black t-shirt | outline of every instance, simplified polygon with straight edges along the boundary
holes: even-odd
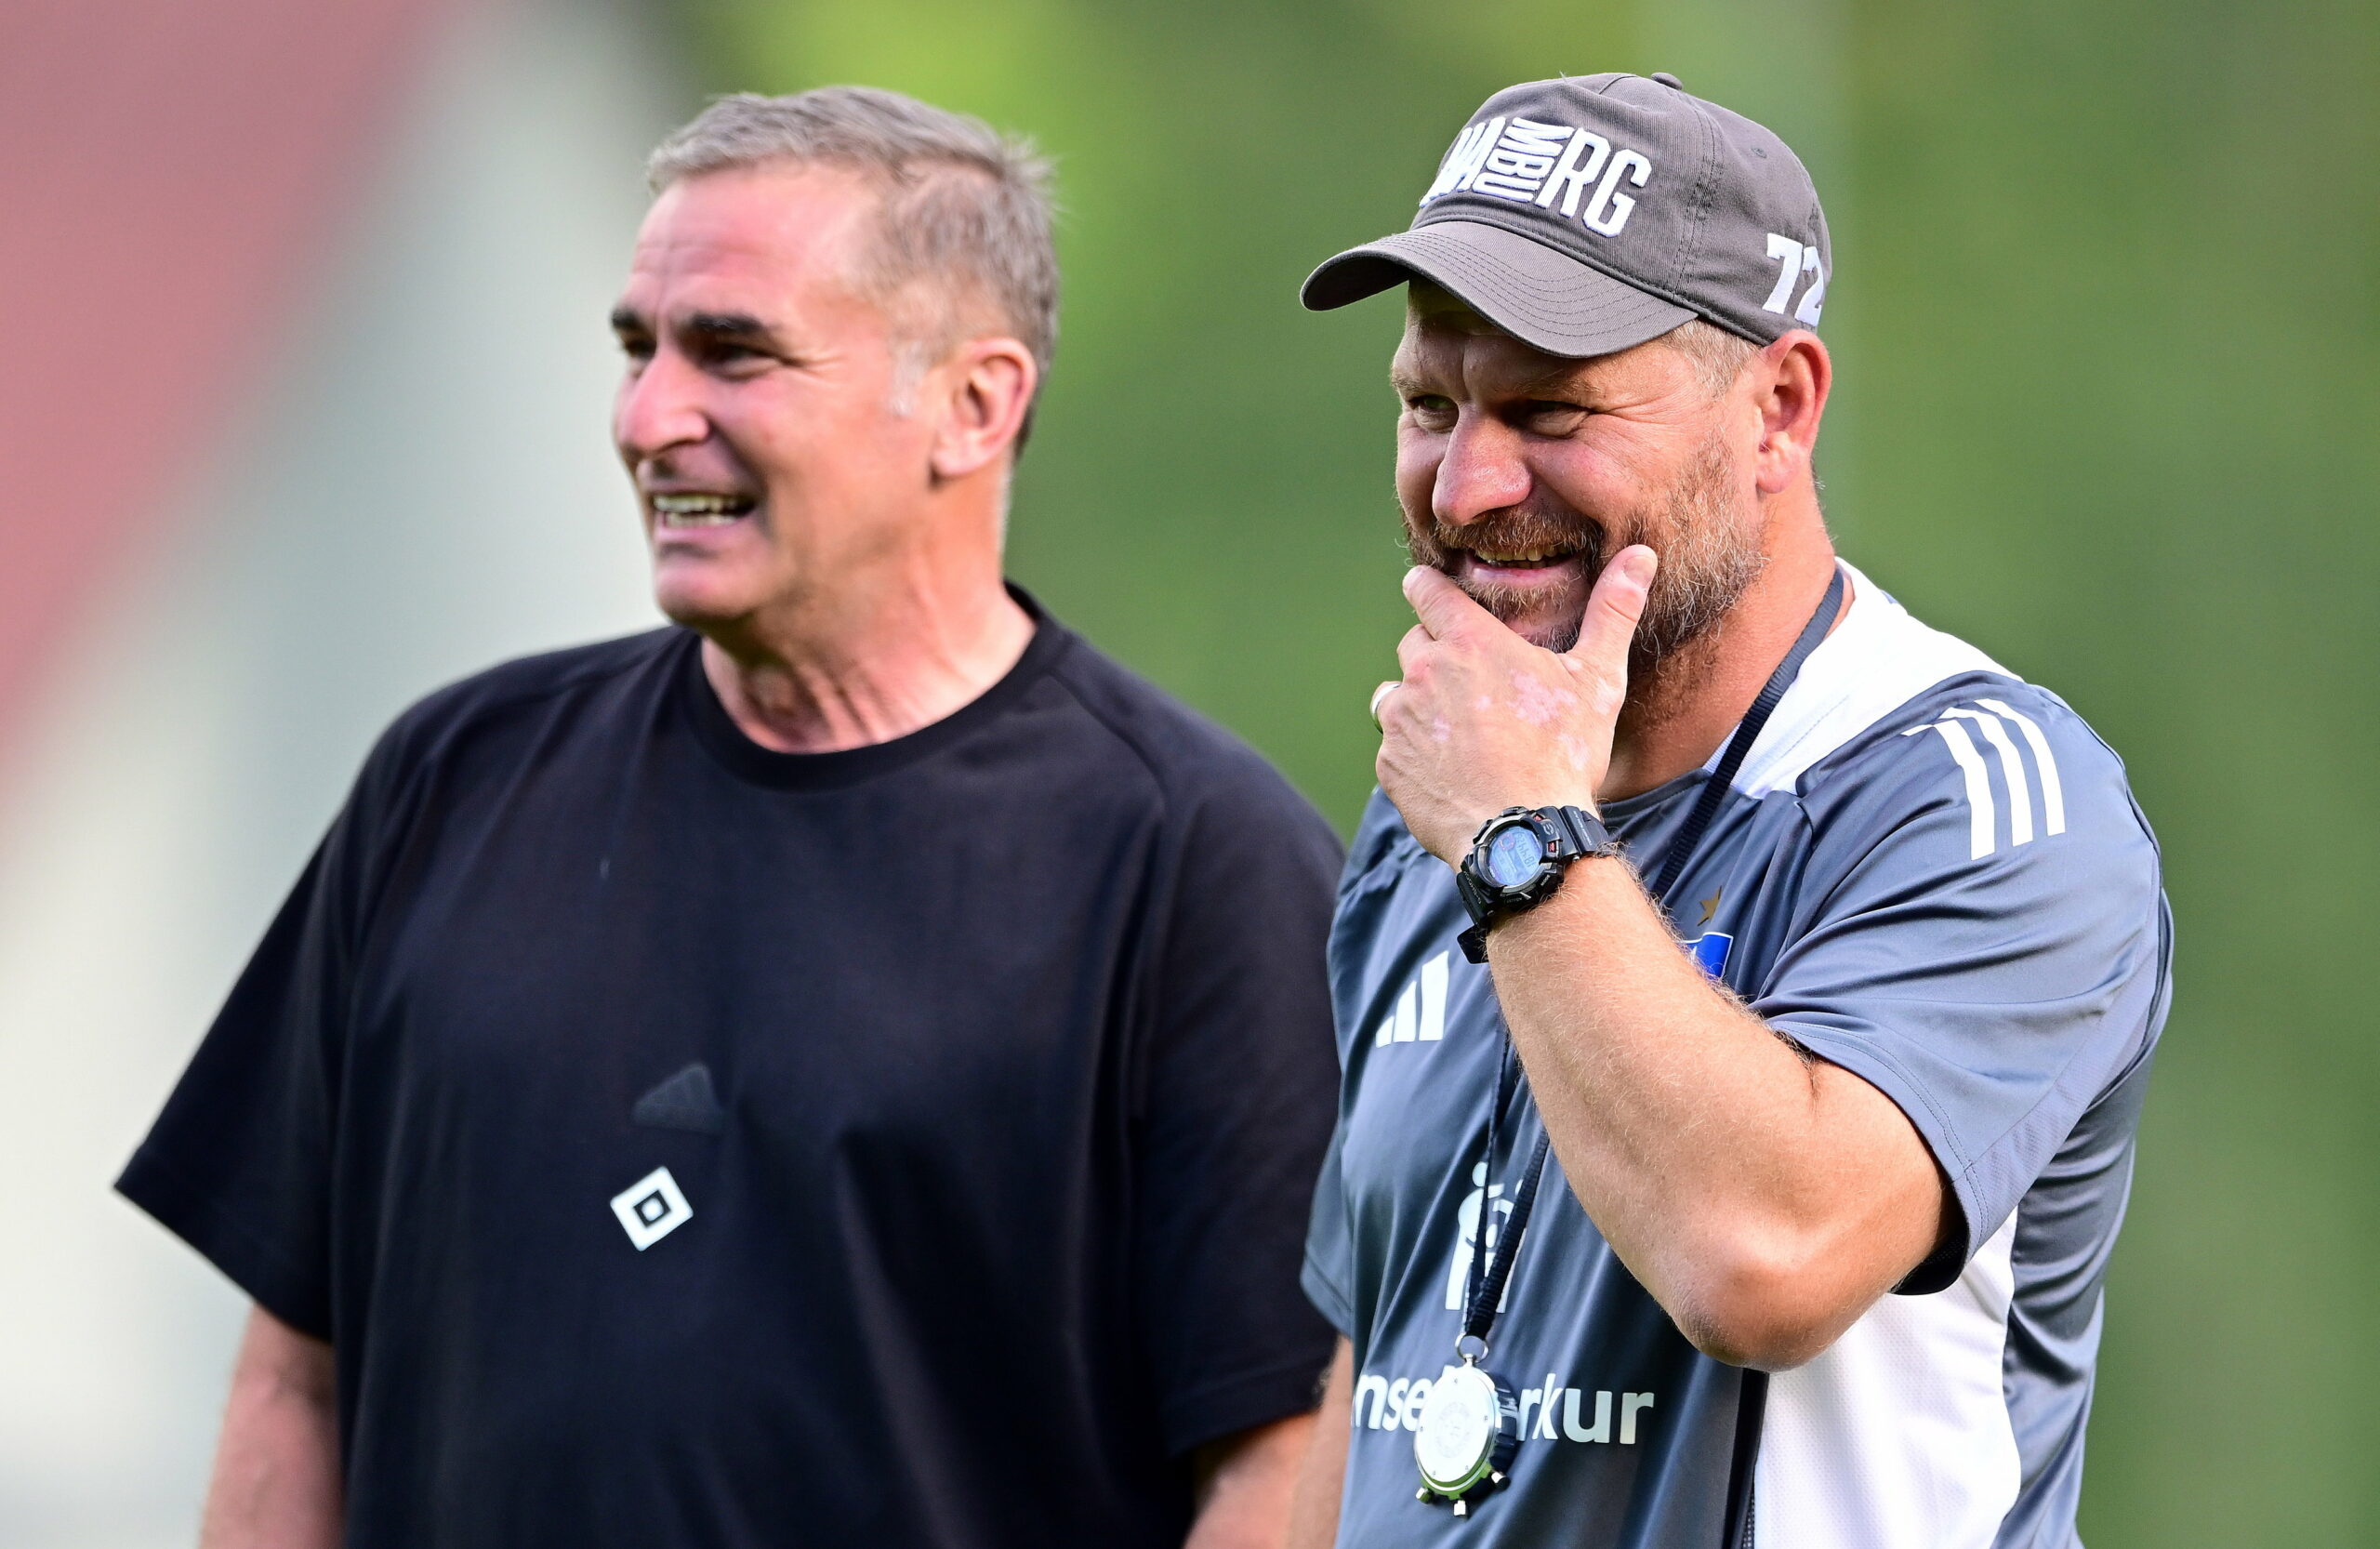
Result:
[[[1336,1067],[1323,960],[1340,845],[1316,814],[1254,754],[1043,618],[1018,666],[974,703],[913,735],[849,752],[778,755],[741,735],[701,675],[696,636],[675,629],[505,666],[430,697],[389,731],[119,1186],[285,1322],[335,1344],[351,1546],[822,1545],[1177,1545],[1190,1517],[1188,1449],[1309,1408],[1332,1337],[1297,1286],[1310,1191],[1335,1113]]]

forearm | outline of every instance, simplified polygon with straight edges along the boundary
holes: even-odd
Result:
[[[1350,1343],[1342,1337],[1326,1379],[1322,1399],[1302,1468],[1290,1511],[1288,1549],[1331,1549],[1336,1541],[1352,1425],[1353,1361]]]
[[[1281,1549],[1287,1533],[1292,1498],[1314,1423],[1312,1414],[1301,1414],[1250,1429],[1198,1450],[1198,1509],[1183,1549]]]
[[[288,1328],[258,1308],[252,1312],[235,1368],[200,1533],[200,1549],[335,1549],[341,1537],[341,1491],[331,1347]]]
[[[1763,1366],[1790,1366],[1817,1353],[1925,1255],[1939,1230],[1941,1188],[1924,1145],[1889,1100],[1841,1068],[1806,1058],[1710,982],[1684,953],[1631,872],[1615,860],[1580,863],[1550,902],[1499,927],[1488,939],[1497,993],[1567,1180],[1613,1250],[1697,1344],[1719,1357]]]

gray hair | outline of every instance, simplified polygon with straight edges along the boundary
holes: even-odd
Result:
[[[1686,356],[1694,368],[1704,390],[1714,398],[1729,389],[1761,346],[1696,316],[1656,339]]]
[[[1056,341],[1058,293],[1050,165],[1028,140],[1004,135],[979,119],[937,108],[896,92],[846,85],[775,98],[745,92],[722,98],[661,142],[647,161],[648,184],[655,194],[682,179],[714,172],[781,163],[824,165],[854,171],[877,188],[881,199],[876,232],[853,278],[868,298],[888,305],[917,283],[928,282],[943,294],[921,344],[937,359],[959,341],[964,300],[988,301],[1005,328],[1029,350],[1045,379]]]

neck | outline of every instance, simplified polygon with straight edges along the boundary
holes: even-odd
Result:
[[[1613,754],[1599,800],[1621,800],[1657,788],[1706,763],[1734,731],[1818,608],[1834,574],[1835,555],[1812,498],[1806,510],[1781,512],[1771,523],[1767,564],[1715,629],[1661,662],[1649,675],[1632,684],[1615,732]],[[1851,604],[1847,589],[1837,625]]]
[[[1013,667],[1033,637],[1034,624],[1002,584],[996,523],[984,545],[924,545],[867,575],[838,576],[831,585],[814,586],[765,618],[741,620],[733,629],[707,630],[702,651],[705,675],[735,725],[753,742],[775,751],[803,753],[837,751],[890,741],[943,720],[980,696]]]

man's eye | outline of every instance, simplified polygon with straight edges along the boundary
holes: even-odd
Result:
[[[1588,410],[1579,404],[1555,401],[1532,401],[1524,405],[1522,418],[1532,429],[1543,430],[1566,428],[1574,424],[1588,414]]]
[[[1408,410],[1419,420],[1425,422],[1435,422],[1453,419],[1457,411],[1452,401],[1443,396],[1423,394],[1411,396],[1407,399]]]

